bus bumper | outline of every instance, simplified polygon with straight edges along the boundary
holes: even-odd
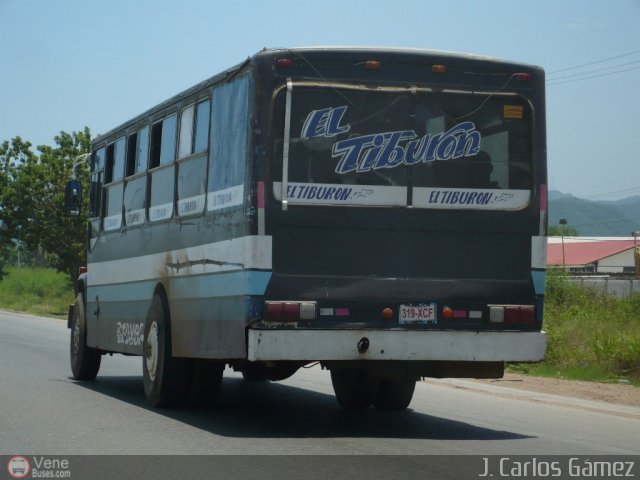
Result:
[[[533,362],[542,360],[546,351],[547,338],[545,332],[514,332],[510,331],[496,332],[449,331],[365,330],[271,330],[249,329],[247,358],[251,361],[280,361],[379,360],[412,361],[428,360],[439,361],[466,361],[487,362],[498,361],[521,362]]]

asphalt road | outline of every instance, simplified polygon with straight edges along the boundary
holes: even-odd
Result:
[[[604,405],[595,409],[573,402],[545,402],[525,394],[516,397],[492,391],[477,391],[450,384],[419,383],[410,410],[400,413],[386,413],[373,410],[357,413],[344,413],[335,402],[328,372],[315,368],[301,370],[289,380],[276,383],[248,384],[237,374],[226,370],[220,406],[214,411],[152,409],[146,405],[142,383],[140,357],[105,356],[97,381],[82,383],[70,378],[67,322],[0,312],[0,455],[147,454],[249,454],[404,455],[449,454],[491,455],[602,454],[637,455],[640,451],[640,408],[617,411]]]

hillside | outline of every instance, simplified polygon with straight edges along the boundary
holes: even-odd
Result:
[[[630,236],[631,232],[640,230],[640,195],[616,201],[593,201],[581,199],[561,192],[551,191],[549,195],[549,225],[557,225],[560,219],[565,218],[570,226],[576,228],[581,236]]]

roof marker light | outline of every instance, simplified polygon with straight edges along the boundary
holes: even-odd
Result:
[[[375,70],[380,68],[381,66],[381,62],[376,60],[370,60],[365,62],[365,68],[368,69]]]
[[[445,73],[447,72],[447,68],[445,65],[439,64],[433,64],[431,68],[432,73],[436,73],[440,74]]]
[[[521,72],[515,74],[515,78],[518,80],[525,81],[527,81],[531,79],[531,74],[529,73]]]
[[[286,68],[290,67],[294,65],[294,61],[292,59],[288,58],[281,58],[276,60],[276,66],[279,68]]]

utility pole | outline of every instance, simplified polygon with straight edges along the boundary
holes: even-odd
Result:
[[[640,248],[638,245],[638,236],[640,235],[640,231],[635,231],[631,233],[634,238],[634,256],[635,270],[635,274],[636,278],[640,278]]]
[[[564,231],[563,227],[568,224],[567,219],[563,218],[559,220],[559,224],[561,225],[561,229],[562,249],[562,257],[563,271],[567,270],[566,269],[565,254]]]

